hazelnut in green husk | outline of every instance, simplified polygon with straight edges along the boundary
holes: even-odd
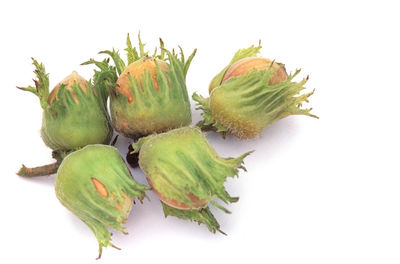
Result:
[[[190,103],[188,97],[186,86],[186,75],[190,64],[195,54],[196,50],[186,59],[181,48],[179,55],[165,49],[163,43],[160,38],[160,52],[155,51],[153,56],[144,51],[144,45],[141,41],[139,35],[139,49],[133,48],[128,34],[127,41],[127,64],[122,60],[117,51],[103,51],[99,53],[108,54],[113,60],[115,65],[112,70],[108,75],[107,81],[110,88],[110,108],[112,123],[115,130],[130,138],[137,138],[154,133],[161,133],[176,128],[191,124],[191,118]],[[99,67],[101,72],[106,72],[110,70],[104,67],[104,63],[92,59],[82,64],[94,64]]]
[[[206,225],[211,232],[220,231],[220,226],[209,209],[210,205],[229,213],[229,211],[214,200],[218,199],[226,204],[238,201],[238,197],[231,197],[223,186],[227,178],[238,176],[238,169],[244,169],[243,160],[250,152],[244,154],[237,158],[222,158],[211,146],[198,127],[184,127],[172,130],[168,132],[139,139],[133,148],[139,152],[139,166],[144,172],[153,190],[162,202],[164,214],[197,222]]]
[[[108,94],[107,90],[101,86],[98,80],[98,75],[95,75],[94,81],[98,85],[94,85],[80,76],[75,71],[54,87],[54,88],[49,94],[49,78],[43,65],[34,60],[33,63],[36,68],[35,73],[37,78],[35,81],[35,87],[30,86],[21,88],[20,89],[34,93],[39,99],[43,112],[41,134],[44,143],[53,150],[53,156],[57,161],[54,166],[49,165],[32,169],[23,166],[18,174],[24,176],[33,176],[44,175],[55,173],[58,166],[64,156],[69,152],[83,147],[89,144],[109,144],[112,134],[112,128],[109,121],[106,105]]]
[[[228,132],[239,138],[253,138],[260,134],[263,129],[274,122],[290,115],[305,115],[317,118],[316,116],[310,113],[311,109],[306,109],[302,108],[303,102],[308,102],[308,98],[313,92],[301,94],[308,77],[298,82],[293,81],[294,77],[301,71],[297,70],[294,74],[287,74],[284,65],[268,59],[257,56],[261,47],[260,45],[256,47],[252,46],[247,49],[242,49],[237,52],[229,64],[217,75],[212,79],[209,89],[210,96],[207,99],[194,93],[192,97],[203,111],[202,116],[205,119],[198,124],[202,129],[219,131],[223,136]]]
[[[117,149],[111,146],[99,145],[89,145],[68,155],[62,162],[58,170],[55,185],[56,194],[61,203],[88,225],[96,237],[99,244],[99,258],[101,255],[103,247],[111,246],[115,247],[111,242],[111,234],[108,230],[108,227],[119,231],[125,233],[124,229],[122,226],[126,221],[135,198],[137,198],[141,201],[145,196],[145,190],[150,189],[146,186],[138,183],[132,178],[130,172]]]

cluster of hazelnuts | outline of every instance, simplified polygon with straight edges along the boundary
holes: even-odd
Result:
[[[135,199],[142,201],[147,190],[152,190],[160,198],[165,215],[193,221],[206,225],[211,232],[221,231],[220,226],[210,210],[210,206],[230,212],[217,201],[227,204],[238,201],[238,197],[231,197],[224,187],[227,177],[238,176],[238,169],[244,169],[243,160],[251,151],[236,158],[224,158],[219,156],[206,139],[204,131],[215,131],[224,137],[228,133],[241,139],[256,138],[267,125],[290,115],[305,115],[317,117],[301,106],[314,92],[301,93],[308,78],[303,79],[299,82],[292,81],[299,71],[288,75],[283,64],[259,56],[260,45],[239,50],[225,68],[212,79],[209,89],[209,97],[203,97],[195,93],[192,97],[202,111],[203,120],[193,126],[189,97],[186,86],[186,76],[196,50],[186,59],[181,48],[179,53],[165,49],[161,38],[159,52],[149,55],[139,37],[139,48],[133,47],[128,34],[127,41],[127,63],[116,50],[99,52],[111,57],[100,61],[92,59],[82,64],[93,64],[97,67],[89,82],[74,72],[58,84],[49,93],[49,77],[43,65],[33,60],[36,75],[35,86],[17,87],[38,95],[43,112],[41,135],[45,144],[52,149],[55,163],[35,168],[22,167],[17,174],[27,177],[46,175],[57,173],[55,187],[57,197],[64,206],[85,222],[95,235],[99,244],[99,258],[103,247],[112,246],[109,228],[124,232],[122,224],[126,222]],[[147,177],[148,186],[136,182],[120,153],[111,142],[113,130],[136,141],[129,148],[128,161],[137,162]]]

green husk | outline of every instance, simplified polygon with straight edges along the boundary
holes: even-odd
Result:
[[[118,150],[111,146],[99,145],[90,145],[68,155],[61,164],[56,178],[55,189],[57,197],[63,205],[87,224],[97,238],[99,245],[99,258],[101,255],[103,247],[111,246],[115,247],[111,242],[111,234],[107,228],[111,228],[119,231],[125,233],[124,229],[121,225],[127,220],[133,200],[137,198],[141,201],[145,196],[145,190],[149,189],[147,186],[137,183],[132,177]],[[106,189],[108,193],[107,197],[102,196],[97,190],[93,182],[93,178],[102,183]]]
[[[141,86],[134,76],[130,76],[128,85],[130,92],[134,99],[133,102],[129,102],[128,98],[116,88],[118,78],[127,66],[121,58],[118,51],[114,50],[101,51],[100,53],[109,55],[112,59],[115,66],[107,69],[100,69],[101,72],[109,72],[107,80],[110,91],[110,108],[112,122],[115,129],[127,137],[136,138],[154,133],[159,133],[175,128],[187,125],[191,123],[191,117],[190,104],[186,87],[186,75],[191,62],[196,52],[196,49],[186,60],[181,48],[179,55],[174,52],[170,52],[164,48],[164,44],[160,38],[160,52],[155,51],[151,57],[145,50],[139,34],[139,51],[133,47],[128,33],[127,40],[127,49],[126,47],[128,65],[139,60],[151,58],[157,59],[167,63],[169,71],[164,71],[156,61],[156,79],[158,83],[158,92],[155,88],[150,72],[146,72],[141,80]],[[99,62],[92,59],[83,64],[95,64],[98,66]]]
[[[78,149],[87,145],[99,143],[106,144],[110,142],[112,135],[112,131],[106,107],[106,103],[108,96],[108,92],[100,80],[100,76],[95,74],[93,83],[89,80],[87,83],[87,93],[85,93],[79,83],[75,82],[70,86],[74,95],[67,88],[65,84],[60,84],[57,91],[56,97],[49,104],[49,76],[46,72],[44,65],[33,59],[33,64],[37,70],[34,71],[37,78],[34,82],[36,86],[18,87],[19,89],[31,92],[39,98],[43,112],[41,134],[44,143],[54,151],[68,152]],[[46,174],[46,170],[50,173],[54,173],[59,162],[55,162],[50,169],[45,167],[29,168],[23,166],[18,174],[22,176],[37,176]]]
[[[301,71],[299,70],[288,76],[286,80],[281,83],[274,85],[268,85],[269,81],[274,73],[272,66],[266,70],[253,70],[244,75],[231,78],[221,84],[223,78],[227,69],[235,62],[240,59],[256,56],[259,52],[261,46],[255,47],[253,46],[247,49],[240,50],[236,53],[230,64],[219,73],[212,81],[213,87],[210,86],[210,97],[206,98],[194,93],[192,99],[197,102],[198,108],[203,111],[202,115],[203,119],[197,124],[203,131],[212,130],[221,133],[223,138],[228,132],[239,138],[253,138],[260,134],[263,129],[276,121],[281,119],[290,115],[305,115],[317,118],[318,117],[310,113],[311,108],[302,108],[303,102],[308,102],[308,98],[315,92],[313,91],[305,94],[301,94],[308,79],[308,77],[298,82],[293,81],[294,77]]]
[[[78,83],[73,83],[72,88],[79,103],[76,103],[71,93],[65,89],[60,88],[57,95],[58,99],[54,100],[51,106],[45,109],[43,113],[43,121],[41,131],[42,137],[47,146],[55,150],[74,150],[90,144],[94,144],[98,143],[107,144],[110,142],[112,135],[112,129],[110,125],[105,103],[105,99],[100,91],[97,95],[90,82],[88,82],[88,94],[85,94]]]
[[[242,164],[245,157],[252,152],[246,153],[237,158],[221,158],[210,145],[202,132],[196,127],[183,127],[164,133],[140,139],[133,147],[136,152],[139,151],[139,165],[146,175],[153,188],[168,200],[173,200],[179,203],[183,203],[190,208],[187,212],[176,212],[177,208],[164,207],[164,214],[171,215],[186,219],[190,219],[207,225],[211,232],[219,231],[219,226],[214,218],[208,216],[212,215],[207,208],[210,203],[215,207],[227,212],[225,208],[213,201],[216,197],[226,204],[236,202],[239,198],[230,196],[223,186],[228,177],[234,177],[238,175],[238,169],[245,169]],[[205,205],[199,207],[199,205],[194,203],[188,194],[193,195],[200,200],[205,201]]]
[[[212,126],[218,132],[228,132],[240,138],[251,138],[257,136],[266,127],[274,122],[290,115],[304,115],[319,118],[311,113],[312,108],[302,109],[303,102],[308,102],[308,97],[312,95],[314,91],[305,94],[299,95],[300,92],[305,89],[304,85],[307,79],[297,82],[292,81],[295,76],[301,71],[299,70],[294,74],[288,76],[287,80],[277,85],[272,86],[268,85],[268,81],[274,72],[271,69],[266,71],[253,71],[243,76],[232,78],[228,80],[214,90],[211,94],[209,101],[194,93],[193,99],[200,104],[200,109],[203,109],[204,125]]]

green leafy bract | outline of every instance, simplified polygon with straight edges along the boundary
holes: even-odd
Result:
[[[228,65],[219,73],[213,78],[210,84],[209,90],[211,93],[211,90],[220,85],[226,72],[232,64],[239,60],[244,59],[242,58],[253,57],[258,56],[259,53],[261,48],[262,48],[261,43],[260,41],[258,46],[253,45],[248,48],[238,50],[233,57]]]

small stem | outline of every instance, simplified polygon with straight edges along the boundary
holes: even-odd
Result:
[[[116,135],[114,139],[113,140],[110,145],[113,146],[115,146],[116,143],[119,135]]]
[[[133,153],[132,153],[134,150],[132,146],[132,144],[130,144],[128,148],[128,152],[126,156],[126,160],[131,167],[134,168],[138,167],[139,165],[139,152]]]
[[[23,164],[21,168],[17,173],[17,175],[24,177],[31,177],[44,176],[56,173],[60,165],[62,160],[58,160],[54,163],[42,166],[31,168],[29,168],[24,165]]]

